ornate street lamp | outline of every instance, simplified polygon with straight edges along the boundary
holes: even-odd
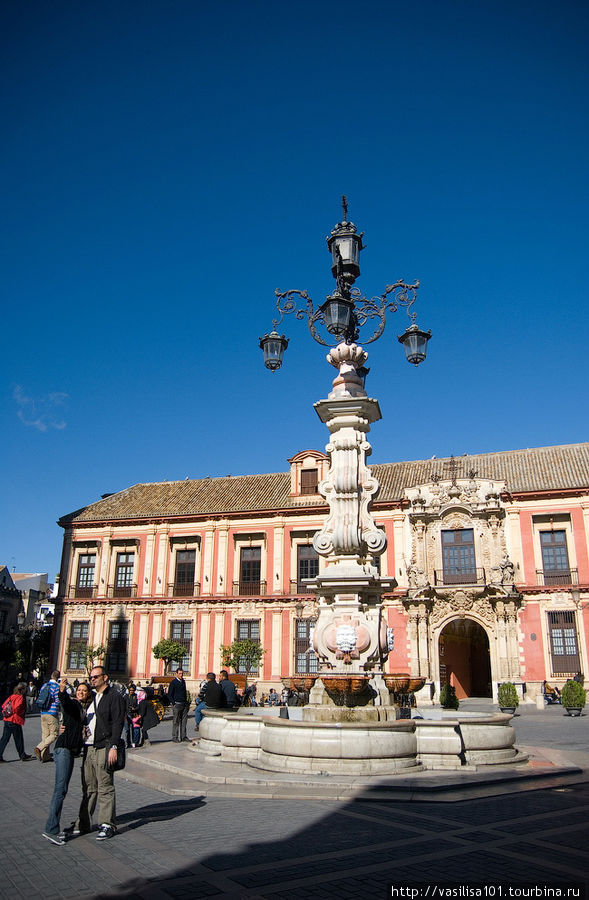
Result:
[[[378,339],[385,329],[387,312],[394,312],[402,305],[406,310],[412,323],[398,339],[404,345],[407,361],[417,366],[425,359],[431,331],[422,331],[415,322],[416,313],[410,309],[416,301],[419,282],[409,284],[401,280],[387,286],[380,296],[367,299],[359,289],[352,287],[360,272],[359,262],[363,233],[358,234],[355,224],[349,221],[346,196],[342,196],[342,221],[337,224],[326,239],[332,258],[332,273],[336,281],[336,289],[317,309],[306,291],[297,290],[275,291],[278,318],[273,320],[273,330],[260,338],[259,346],[263,349],[265,366],[273,372],[281,367],[288,339],[276,331],[285,314],[293,313],[298,320],[307,317],[310,333],[317,342],[326,346],[344,343],[350,345],[359,339],[361,329],[370,320],[377,325],[371,334],[362,335],[362,342],[368,344]],[[331,339],[324,339],[318,327],[323,328]]]
[[[318,343],[331,347],[326,360],[338,370],[328,397],[315,403],[316,412],[329,431],[329,471],[317,489],[330,508],[321,528],[313,536],[313,547],[326,562],[316,577],[306,583],[318,600],[318,612],[313,634],[313,648],[319,659],[322,683],[311,702],[322,705],[322,689],[345,676],[359,676],[360,687],[369,677],[380,704],[390,704],[389,694],[382,676],[390,648],[382,601],[383,593],[393,591],[397,583],[392,577],[381,577],[374,559],[386,550],[386,532],[375,523],[370,509],[379,485],[366,462],[371,450],[367,437],[371,424],[381,418],[378,401],[366,395],[365,384],[367,352],[355,342],[364,329],[363,344],[377,340],[385,330],[387,313],[404,306],[412,323],[400,337],[408,361],[417,366],[424,360],[431,332],[419,329],[412,310],[420,283],[408,284],[401,280],[387,286],[381,295],[368,300],[353,284],[360,273],[359,260],[363,239],[349,219],[346,197],[342,198],[342,219],[327,238],[336,287],[317,308],[305,290],[275,291],[278,314],[271,332],[260,339],[265,365],[274,372],[280,368],[288,340],[276,330],[284,315],[292,312],[298,320],[306,317],[311,335]]]

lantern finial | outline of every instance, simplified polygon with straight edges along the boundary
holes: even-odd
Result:
[[[347,222],[348,212],[348,202],[346,196],[347,195],[342,195],[342,222]]]

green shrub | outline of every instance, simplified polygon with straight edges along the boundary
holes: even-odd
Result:
[[[498,704],[500,708],[505,708],[518,707],[519,703],[519,700],[516,689],[513,683],[509,682],[506,682],[499,685],[498,692]]]
[[[586,693],[584,687],[576,681],[571,680],[571,681],[566,682],[562,689],[561,696],[561,700],[562,706],[569,708],[584,707],[586,702]]]
[[[440,704],[445,709],[453,709],[455,710],[459,708],[459,701],[456,695],[454,687],[447,683],[442,686],[440,692]]]

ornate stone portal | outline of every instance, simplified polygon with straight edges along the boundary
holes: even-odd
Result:
[[[407,568],[408,594],[403,604],[408,614],[408,628],[413,675],[419,675],[439,688],[439,639],[444,628],[453,620],[468,618],[479,624],[488,636],[493,684],[506,680],[521,683],[517,622],[517,615],[523,599],[515,587],[515,569],[508,552],[505,519],[504,484],[480,477],[472,469],[457,477],[463,461],[452,459],[450,477],[445,479],[438,473],[432,472],[431,481],[406,491],[406,499],[410,505],[411,555]],[[442,546],[443,532],[471,528],[473,535],[473,549],[476,564],[471,577],[458,578],[459,584],[445,570]]]

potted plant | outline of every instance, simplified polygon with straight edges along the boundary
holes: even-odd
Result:
[[[514,684],[510,682],[504,682],[499,685],[498,692],[498,705],[503,713],[507,713],[514,714],[519,704],[519,700],[516,689]]]
[[[566,708],[567,712],[570,716],[580,716],[583,708],[586,702],[586,693],[584,687],[573,679],[566,682],[562,689],[561,696],[562,706]]]
[[[452,709],[457,710],[459,707],[459,699],[456,697],[455,688],[451,685],[447,683],[442,686],[440,692],[440,704],[445,709]]]

